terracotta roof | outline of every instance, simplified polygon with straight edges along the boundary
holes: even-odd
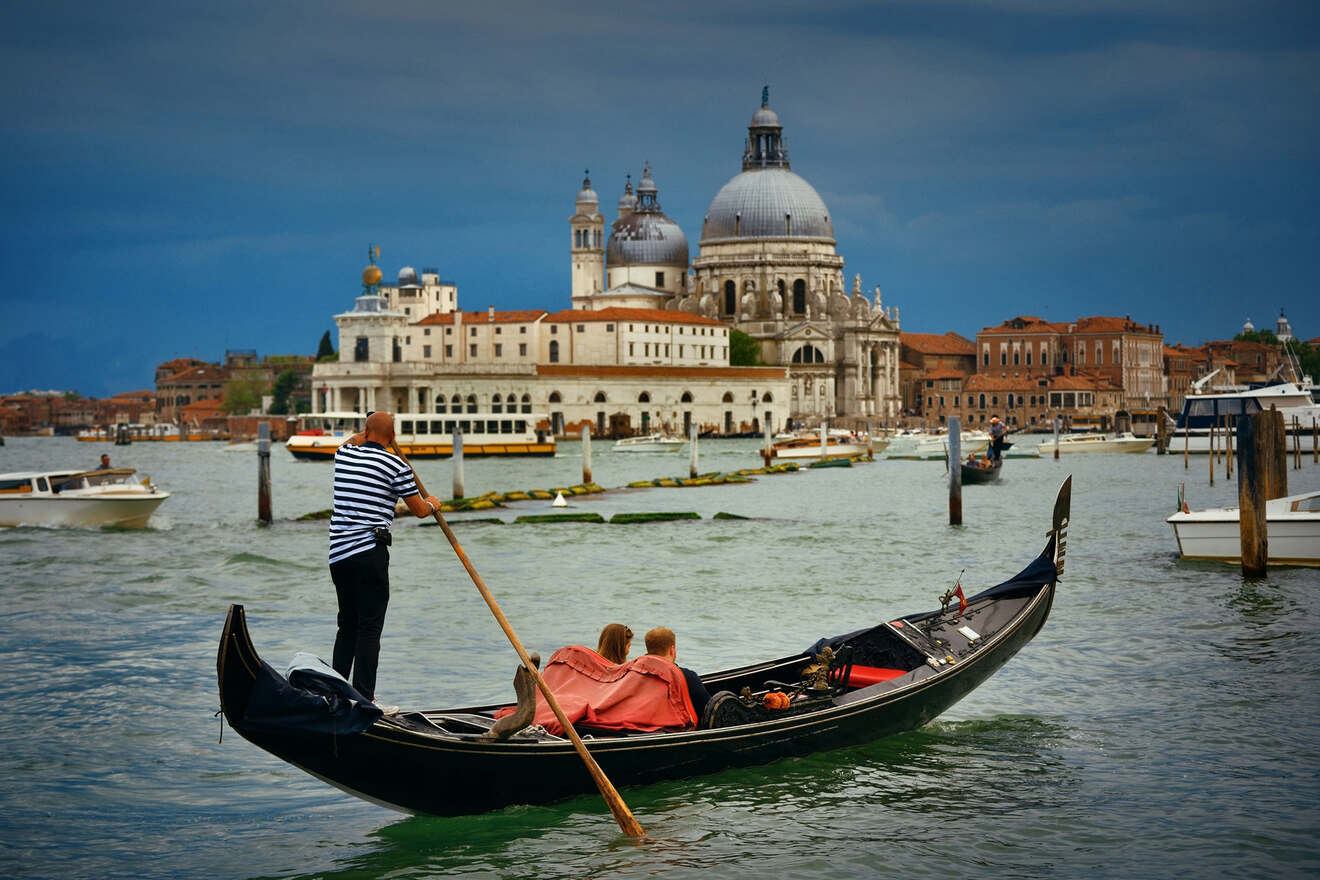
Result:
[[[1070,376],[1056,376],[1050,377],[1050,389],[1055,390],[1080,390],[1117,391],[1121,389],[1113,384],[1108,377],[1089,373],[1078,373]]]
[[[1049,322],[1035,316],[1017,316],[1003,322],[999,325],[983,328],[981,332],[1042,333],[1062,333],[1068,331],[1068,324]],[[1020,323],[1021,327],[1013,326]]]
[[[140,390],[136,391],[122,392],[113,395],[111,399],[132,398],[138,398],[147,399],[155,397],[155,392],[151,390]]]
[[[919,371],[919,367],[905,361],[900,360],[899,365],[900,372],[905,371],[912,372]]]
[[[548,313],[544,310],[515,310],[513,311],[495,311],[493,321],[489,311],[468,311],[462,312],[462,322],[466,325],[478,325],[488,323],[532,323]],[[455,312],[435,313],[415,322],[416,325],[446,325],[455,323]]]
[[[678,310],[647,309],[615,307],[596,310],[565,310],[548,315],[545,321],[559,323],[579,323],[591,321],[640,321],[725,326],[719,320]]]
[[[924,372],[920,375],[920,379],[925,380],[966,379],[969,374],[965,371],[961,371],[948,368],[937,368]]]
[[[1133,321],[1128,317],[1123,318],[1108,316],[1093,316],[1080,318],[1075,323],[1075,333],[1133,333],[1156,334],[1152,326],[1144,325]]]
[[[902,345],[909,347],[924,354],[943,354],[966,355],[974,356],[976,351],[974,342],[954,332],[948,332],[944,334],[938,334],[903,332],[900,335]]]
[[[204,363],[200,365],[191,366],[173,373],[161,380],[162,383],[182,382],[207,379],[222,380],[229,378],[229,372],[225,369],[209,363]]]
[[[222,402],[220,399],[202,399],[178,408],[179,413],[199,416],[215,412],[219,412]]]
[[[1004,377],[982,374],[978,374],[968,377],[963,387],[963,392],[980,391],[1024,391],[1029,388],[1034,389],[1038,387],[1036,377],[1025,376],[1017,377]]]
[[[688,378],[706,380],[724,378],[749,378],[768,381],[787,378],[787,368],[782,366],[767,367],[693,366],[539,364],[535,368],[539,376],[581,376],[654,378]]]

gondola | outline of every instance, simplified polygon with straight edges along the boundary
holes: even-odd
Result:
[[[981,484],[995,482],[999,479],[1002,469],[1003,459],[997,458],[992,460],[991,466],[987,468],[968,465],[966,461],[960,462],[962,484]]]
[[[695,729],[623,734],[579,727],[594,758],[617,787],[688,777],[868,742],[927,724],[979,685],[1033,638],[1047,620],[1063,565],[1070,506],[1070,477],[1058,493],[1045,549],[1017,575],[963,601],[946,591],[940,609],[886,620],[871,627],[820,641],[804,652],[701,677],[713,695]],[[230,726],[255,745],[352,795],[403,811],[445,816],[477,813],[515,804],[540,804],[595,791],[595,784],[569,742],[535,725],[502,740],[488,738],[497,705],[382,715],[373,705],[298,689],[259,657],[250,638],[242,605],[230,606],[217,657],[221,709]],[[765,700],[772,690],[786,695],[786,700]]]

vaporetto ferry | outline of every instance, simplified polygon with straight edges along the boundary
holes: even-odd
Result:
[[[557,444],[552,432],[537,425],[550,423],[545,414],[477,412],[460,414],[395,414],[396,440],[402,452],[410,458],[440,458],[452,456],[455,430],[462,434],[462,451],[464,456],[554,456]],[[343,442],[364,428],[366,414],[355,412],[328,412],[299,415],[299,429],[284,445],[299,460],[329,460]]]

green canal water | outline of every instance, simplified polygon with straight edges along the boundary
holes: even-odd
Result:
[[[458,524],[455,531],[525,643],[545,655],[567,643],[591,643],[606,622],[676,630],[680,663],[708,671],[791,653],[819,638],[934,606],[960,573],[969,593],[1013,575],[1042,548],[1057,485],[1073,473],[1073,518],[1066,571],[1050,619],[1035,640],[978,690],[925,728],[860,747],[621,792],[651,837],[641,844],[625,839],[595,796],[462,818],[407,817],[349,797],[221,730],[213,662],[227,605],[244,603],[257,649],[278,669],[299,649],[330,655],[336,605],[327,570],[325,523],[293,523],[297,515],[330,506],[330,466],[272,454],[276,525],[256,526],[256,454],[225,453],[215,444],[140,444],[122,448],[57,439],[11,439],[0,451],[0,471],[91,465],[103,450],[172,493],[147,529],[130,531],[15,529],[0,531],[0,700],[0,875],[16,877],[652,877],[993,876],[1038,877],[1316,876],[1320,871],[1320,572],[1286,568],[1249,583],[1231,566],[1179,562],[1167,523],[1182,480],[1193,508],[1233,502],[1236,488],[1220,474],[1209,489],[1204,458],[1104,455],[1007,461],[1002,484],[964,489],[965,527],[950,528],[942,463],[892,461],[764,478],[743,486],[619,491],[573,501],[573,510],[602,512],[698,511],[704,519],[632,526]],[[438,530],[408,519],[397,526],[379,688],[382,699],[413,709],[507,700],[515,657]],[[549,460],[467,462],[468,494],[578,483],[581,473],[576,443]],[[687,455],[616,455],[597,442],[593,476],[603,486],[687,473]],[[702,442],[702,471],[757,466],[753,441]],[[449,493],[450,462],[419,463],[431,491]],[[1307,461],[1288,475],[1293,492],[1320,488],[1320,468]],[[536,501],[497,512],[504,520],[549,509]],[[711,520],[721,510],[749,520]]]

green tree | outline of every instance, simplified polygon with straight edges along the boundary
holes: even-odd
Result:
[[[257,379],[235,379],[229,381],[225,387],[220,409],[227,414],[243,414],[260,408],[262,395],[267,391],[265,384]]]
[[[75,391],[70,390],[63,393],[63,399],[69,401],[76,401],[81,399],[81,396]]]
[[[275,380],[272,389],[273,400],[269,412],[273,414],[285,415],[290,412],[291,395],[299,380],[299,373],[294,370],[285,370],[280,373]]]
[[[729,341],[730,366],[753,366],[760,365],[760,343],[749,335],[736,329],[731,329]]]
[[[326,330],[321,338],[316,355],[316,360],[319,362],[335,359],[336,352],[331,339],[330,331]]]

